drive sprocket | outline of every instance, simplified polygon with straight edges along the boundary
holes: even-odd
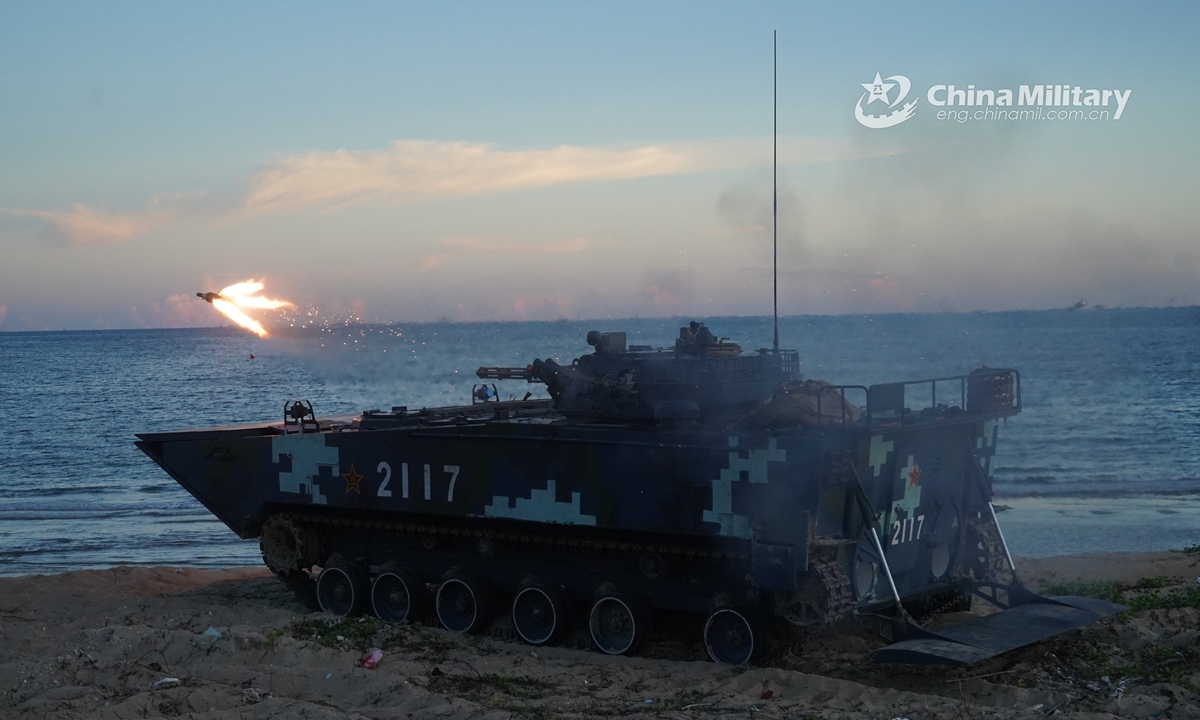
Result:
[[[988,515],[971,513],[967,515],[964,560],[961,572],[976,581],[1006,584],[1012,581],[1012,574],[1000,535],[995,524]]]
[[[271,515],[264,523],[260,538],[260,548],[264,563],[276,574],[308,570],[320,561],[320,540],[317,532],[286,515]]]
[[[842,566],[833,556],[815,554],[810,558],[808,571],[798,578],[798,586],[794,592],[775,591],[775,613],[807,635],[818,633],[851,615],[855,607],[850,581]]]
[[[320,535],[312,528],[306,526],[293,517],[279,514],[268,518],[264,523],[260,537],[260,549],[265,564],[297,597],[310,610],[320,610],[316,592],[316,585],[308,570],[322,561]]]

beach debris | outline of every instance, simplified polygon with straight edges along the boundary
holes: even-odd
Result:
[[[765,700],[770,699],[774,696],[774,692],[771,690],[766,690],[760,694],[760,699]]]
[[[193,643],[199,648],[207,652],[211,650],[215,641],[223,637],[223,633],[214,627],[210,625],[206,630],[193,638]]]
[[[645,704],[651,704],[655,701],[653,698],[647,698],[642,702]]]
[[[440,670],[440,668],[435,666],[430,672],[430,676],[435,677],[444,675],[444,672]]]
[[[1123,698],[1126,691],[1126,678],[1121,678],[1115,683],[1107,676],[1102,676],[1101,681],[1108,685],[1110,691],[1108,696],[1119,701]]]
[[[272,692],[265,690],[251,687],[243,689],[241,700],[243,704],[254,704],[272,698]]]
[[[76,648],[75,651],[76,657],[82,661],[94,664],[98,661],[89,653],[84,652],[81,648]]]
[[[378,664],[384,655],[384,650],[377,648],[372,648],[359,662],[359,666],[368,669],[374,669]]]
[[[326,674],[326,679],[330,679],[332,678],[332,674],[331,672]]]
[[[179,678],[169,677],[165,677],[150,684],[150,688],[165,688],[178,686],[181,682]]]

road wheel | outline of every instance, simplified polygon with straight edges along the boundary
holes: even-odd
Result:
[[[763,644],[763,631],[753,610],[736,608],[719,608],[709,615],[704,627],[703,638],[708,655],[714,662],[735,665],[750,663],[761,651]]]
[[[525,642],[535,646],[555,644],[561,638],[568,624],[568,603],[562,592],[551,586],[543,584],[536,584],[523,589],[514,597],[512,609],[512,621],[518,634]]]
[[[594,643],[603,652],[613,655],[629,655],[635,653],[647,634],[648,617],[640,605],[627,596],[614,594],[598,599],[593,605],[589,613],[589,630]]]
[[[485,585],[480,581],[467,577],[454,577],[446,580],[439,586],[435,600],[435,609],[442,626],[451,631],[472,634],[482,631],[490,619],[489,594]]]
[[[376,578],[372,586],[371,597],[372,607],[376,616],[383,620],[397,623],[418,621],[427,616],[430,602],[427,586],[419,577],[404,569],[385,569]]]
[[[354,617],[360,615],[365,605],[368,586],[367,575],[357,563],[349,562],[334,555],[319,576],[317,582],[317,597],[321,610],[340,617]]]

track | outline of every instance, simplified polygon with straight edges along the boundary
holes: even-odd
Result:
[[[643,597],[652,604],[643,611],[647,628],[652,615],[662,615],[657,624],[672,624],[671,614],[681,612],[698,619],[721,608],[747,618],[746,637],[763,646],[761,622],[784,622],[804,635],[813,635],[852,615],[855,607],[850,584],[834,547],[814,548],[809,570],[795,593],[760,592],[748,579],[749,551],[729,544],[613,539],[491,527],[467,522],[434,523],[362,519],[292,512],[274,515],[266,521],[260,543],[265,564],[310,608],[319,609],[316,584],[308,571],[311,567],[355,563],[367,585],[367,572],[374,574],[404,565],[426,580],[422,593],[449,578],[485,578],[486,568],[493,570],[490,582],[507,598],[538,581],[562,588],[574,606],[574,614],[588,616],[603,597],[616,596],[640,603]],[[498,611],[500,618],[477,631],[502,639],[516,639],[512,619]],[[562,641],[575,646],[590,645],[587,631],[569,631]],[[498,566],[512,568],[499,578],[493,573]],[[716,654],[736,652],[737,648],[717,647]],[[533,571],[543,576],[535,581]]]

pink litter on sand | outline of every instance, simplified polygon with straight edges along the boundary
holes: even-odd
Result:
[[[364,668],[369,669],[375,668],[385,653],[380,649],[373,649],[359,661],[359,665]]]

